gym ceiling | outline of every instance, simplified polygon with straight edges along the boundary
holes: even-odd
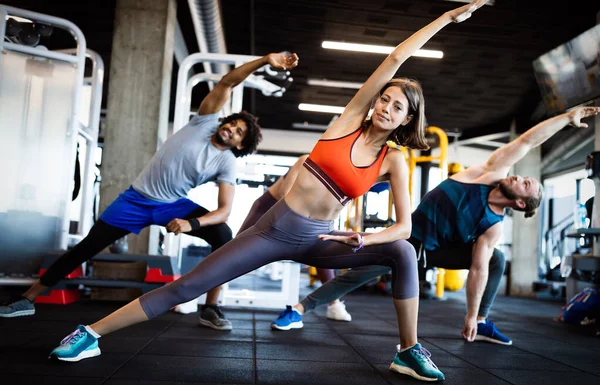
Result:
[[[597,1],[585,0],[558,2],[531,0],[496,0],[492,6],[486,6],[465,23],[449,25],[429,41],[424,48],[441,50],[445,56],[441,59],[411,57],[401,68],[397,75],[415,78],[422,83],[426,100],[426,115],[429,123],[451,132],[460,132],[460,140],[508,131],[514,119],[519,132],[548,116],[542,106],[540,92],[534,77],[532,61],[541,55],[596,25],[596,16],[600,9]],[[326,113],[299,111],[298,104],[305,103],[344,106],[355,93],[355,89],[307,85],[309,79],[362,83],[386,56],[380,54],[339,51],[320,48],[323,40],[394,46],[447,10],[460,5],[454,1],[438,0],[221,0],[222,16],[227,53],[260,55],[286,50],[296,52],[300,57],[300,65],[292,72],[293,82],[282,98],[265,97],[259,92],[246,92],[244,107],[259,116],[262,127],[292,130],[293,123],[327,125],[334,115]],[[4,0],[3,4],[69,19],[80,27],[86,37],[88,46],[100,54],[109,69],[116,0],[88,1],[74,1]],[[197,52],[198,47],[187,0],[177,0],[177,15],[189,52]],[[544,146],[545,152],[570,132],[568,128]],[[198,105],[203,95],[202,90],[194,95],[193,105]],[[60,38],[47,48],[62,48]],[[105,107],[109,79],[105,79],[104,102]],[[177,66],[175,62],[172,86],[173,97]]]

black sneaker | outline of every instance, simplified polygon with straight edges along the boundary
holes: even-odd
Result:
[[[202,308],[200,317],[199,318],[199,323],[204,326],[218,330],[232,330],[232,325],[230,321],[226,319],[224,315],[220,309],[217,305],[204,305]]]
[[[35,314],[35,309],[33,303],[26,298],[22,296],[18,297],[18,298],[1,305],[0,306],[0,317],[8,318],[24,316],[31,315]]]

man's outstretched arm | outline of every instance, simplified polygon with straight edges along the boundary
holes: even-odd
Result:
[[[543,121],[528,130],[516,139],[494,151],[485,164],[486,171],[491,172],[500,172],[506,175],[510,168],[527,154],[532,149],[542,144],[552,136],[566,126],[571,125],[582,128],[587,127],[586,123],[581,122],[582,119],[600,114],[600,107],[579,107],[570,111]]]
[[[224,76],[204,99],[201,104],[198,113],[202,115],[212,114],[217,112],[222,108],[229,98],[233,88],[241,83],[254,72],[265,65],[269,64],[275,68],[288,70],[294,68],[298,63],[298,55],[291,53],[273,53],[237,67]]]

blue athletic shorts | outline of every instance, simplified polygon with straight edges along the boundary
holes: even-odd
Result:
[[[186,198],[183,198],[171,203],[160,202],[149,199],[141,195],[130,186],[125,192],[121,193],[117,199],[101,214],[100,219],[110,225],[124,229],[136,234],[139,234],[142,229],[153,224],[162,226],[166,226],[170,221],[176,218],[184,218],[201,206]]]

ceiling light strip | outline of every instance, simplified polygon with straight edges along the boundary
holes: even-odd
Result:
[[[304,111],[321,112],[338,114],[342,114],[344,111],[345,107],[334,106],[326,105],[312,104],[304,103],[300,103],[298,107],[300,111],[301,110]]]
[[[358,52],[376,53],[385,54],[390,54],[397,47],[364,44],[329,41],[322,41],[322,48],[340,50],[344,50]],[[414,56],[439,59],[443,58],[443,52],[438,50],[420,49],[411,56]]]
[[[323,79],[308,79],[306,84],[313,86],[317,86],[330,87],[339,88],[360,89],[364,83],[356,82],[338,81]]]

